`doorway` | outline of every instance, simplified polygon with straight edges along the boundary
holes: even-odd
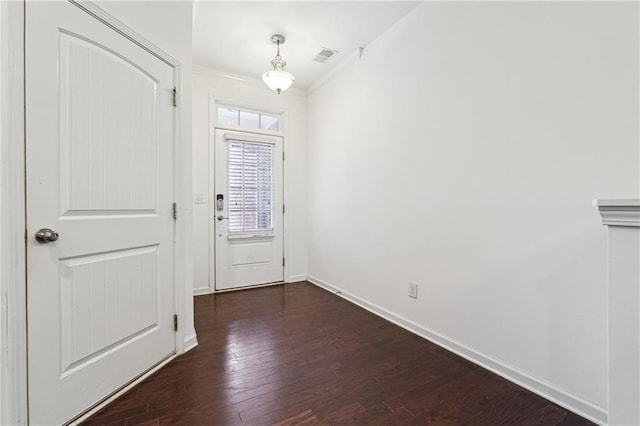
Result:
[[[284,274],[283,220],[284,216],[283,193],[283,137],[232,130],[216,129],[210,150],[210,162],[212,166],[213,196],[210,205],[210,251],[215,259],[210,259],[210,275],[216,291],[233,289],[264,284],[283,282]]]

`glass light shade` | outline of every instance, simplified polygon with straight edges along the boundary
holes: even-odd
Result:
[[[274,69],[266,72],[262,75],[263,80],[271,89],[275,91],[279,94],[283,91],[287,90],[292,84],[295,79],[293,75],[287,71]]]

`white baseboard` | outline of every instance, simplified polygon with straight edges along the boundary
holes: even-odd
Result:
[[[193,291],[193,295],[196,296],[208,294],[210,293],[210,288],[208,287],[200,287],[198,288],[194,288]]]
[[[304,281],[307,279],[307,275],[291,275],[283,282],[290,283]],[[193,295],[196,296],[211,294],[212,292],[209,287],[201,287],[193,289]],[[256,288],[262,286],[270,286],[274,283],[268,283],[263,285],[257,285],[245,287],[230,289],[231,290],[235,290],[249,288]],[[214,291],[217,293],[223,292],[226,290]]]
[[[478,352],[464,345],[437,333],[356,296],[313,276],[308,276],[307,280],[321,288],[334,293],[343,298],[373,313],[470,361],[560,406],[600,425],[607,425],[607,410],[577,396],[567,392],[550,383],[545,382],[506,364]]]
[[[186,338],[184,342],[184,353],[185,353],[196,347],[198,344],[197,338],[196,334],[192,334],[192,335]]]
[[[296,282],[308,280],[306,275],[290,275],[286,280],[285,282],[287,283],[291,283]]]

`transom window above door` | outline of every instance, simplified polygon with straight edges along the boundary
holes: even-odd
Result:
[[[253,111],[225,105],[217,105],[217,123],[220,125],[228,125],[246,128],[259,129],[277,132],[280,131],[280,117],[277,115]]]

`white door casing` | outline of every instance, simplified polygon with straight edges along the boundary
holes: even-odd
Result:
[[[215,129],[214,146],[209,150],[214,154],[209,163],[214,165],[214,192],[211,199],[210,220],[213,221],[212,234],[215,261],[210,262],[214,267],[211,276],[215,276],[215,290],[222,290],[283,281],[284,268],[283,245],[283,138],[279,136],[270,136],[243,132]],[[252,188],[258,183],[250,180],[256,177],[255,155],[260,155],[263,166],[266,156],[270,156],[271,168],[265,176],[271,187],[270,196],[255,199],[255,194],[244,197],[237,192],[233,194],[233,176],[237,182],[244,169],[248,188]],[[246,167],[242,166],[243,161],[237,157],[246,151]],[[221,211],[217,199],[221,194],[223,198]],[[244,199],[245,207],[239,207],[238,199]],[[256,207],[253,203],[262,202],[262,207]],[[270,209],[264,208],[268,202]],[[260,222],[256,227],[256,221]]]
[[[0,277],[0,349],[0,425],[26,425],[28,416],[27,410],[26,281],[24,173],[24,6],[22,2],[0,2],[0,200]]]
[[[70,420],[175,352],[173,323],[174,305],[174,248],[175,226],[172,214],[174,183],[173,166],[175,111],[172,101],[175,69],[69,2],[26,2],[26,95],[27,237],[29,381],[30,423],[35,424],[57,424]],[[51,228],[59,233],[59,240],[42,245],[33,238],[39,228]]]

